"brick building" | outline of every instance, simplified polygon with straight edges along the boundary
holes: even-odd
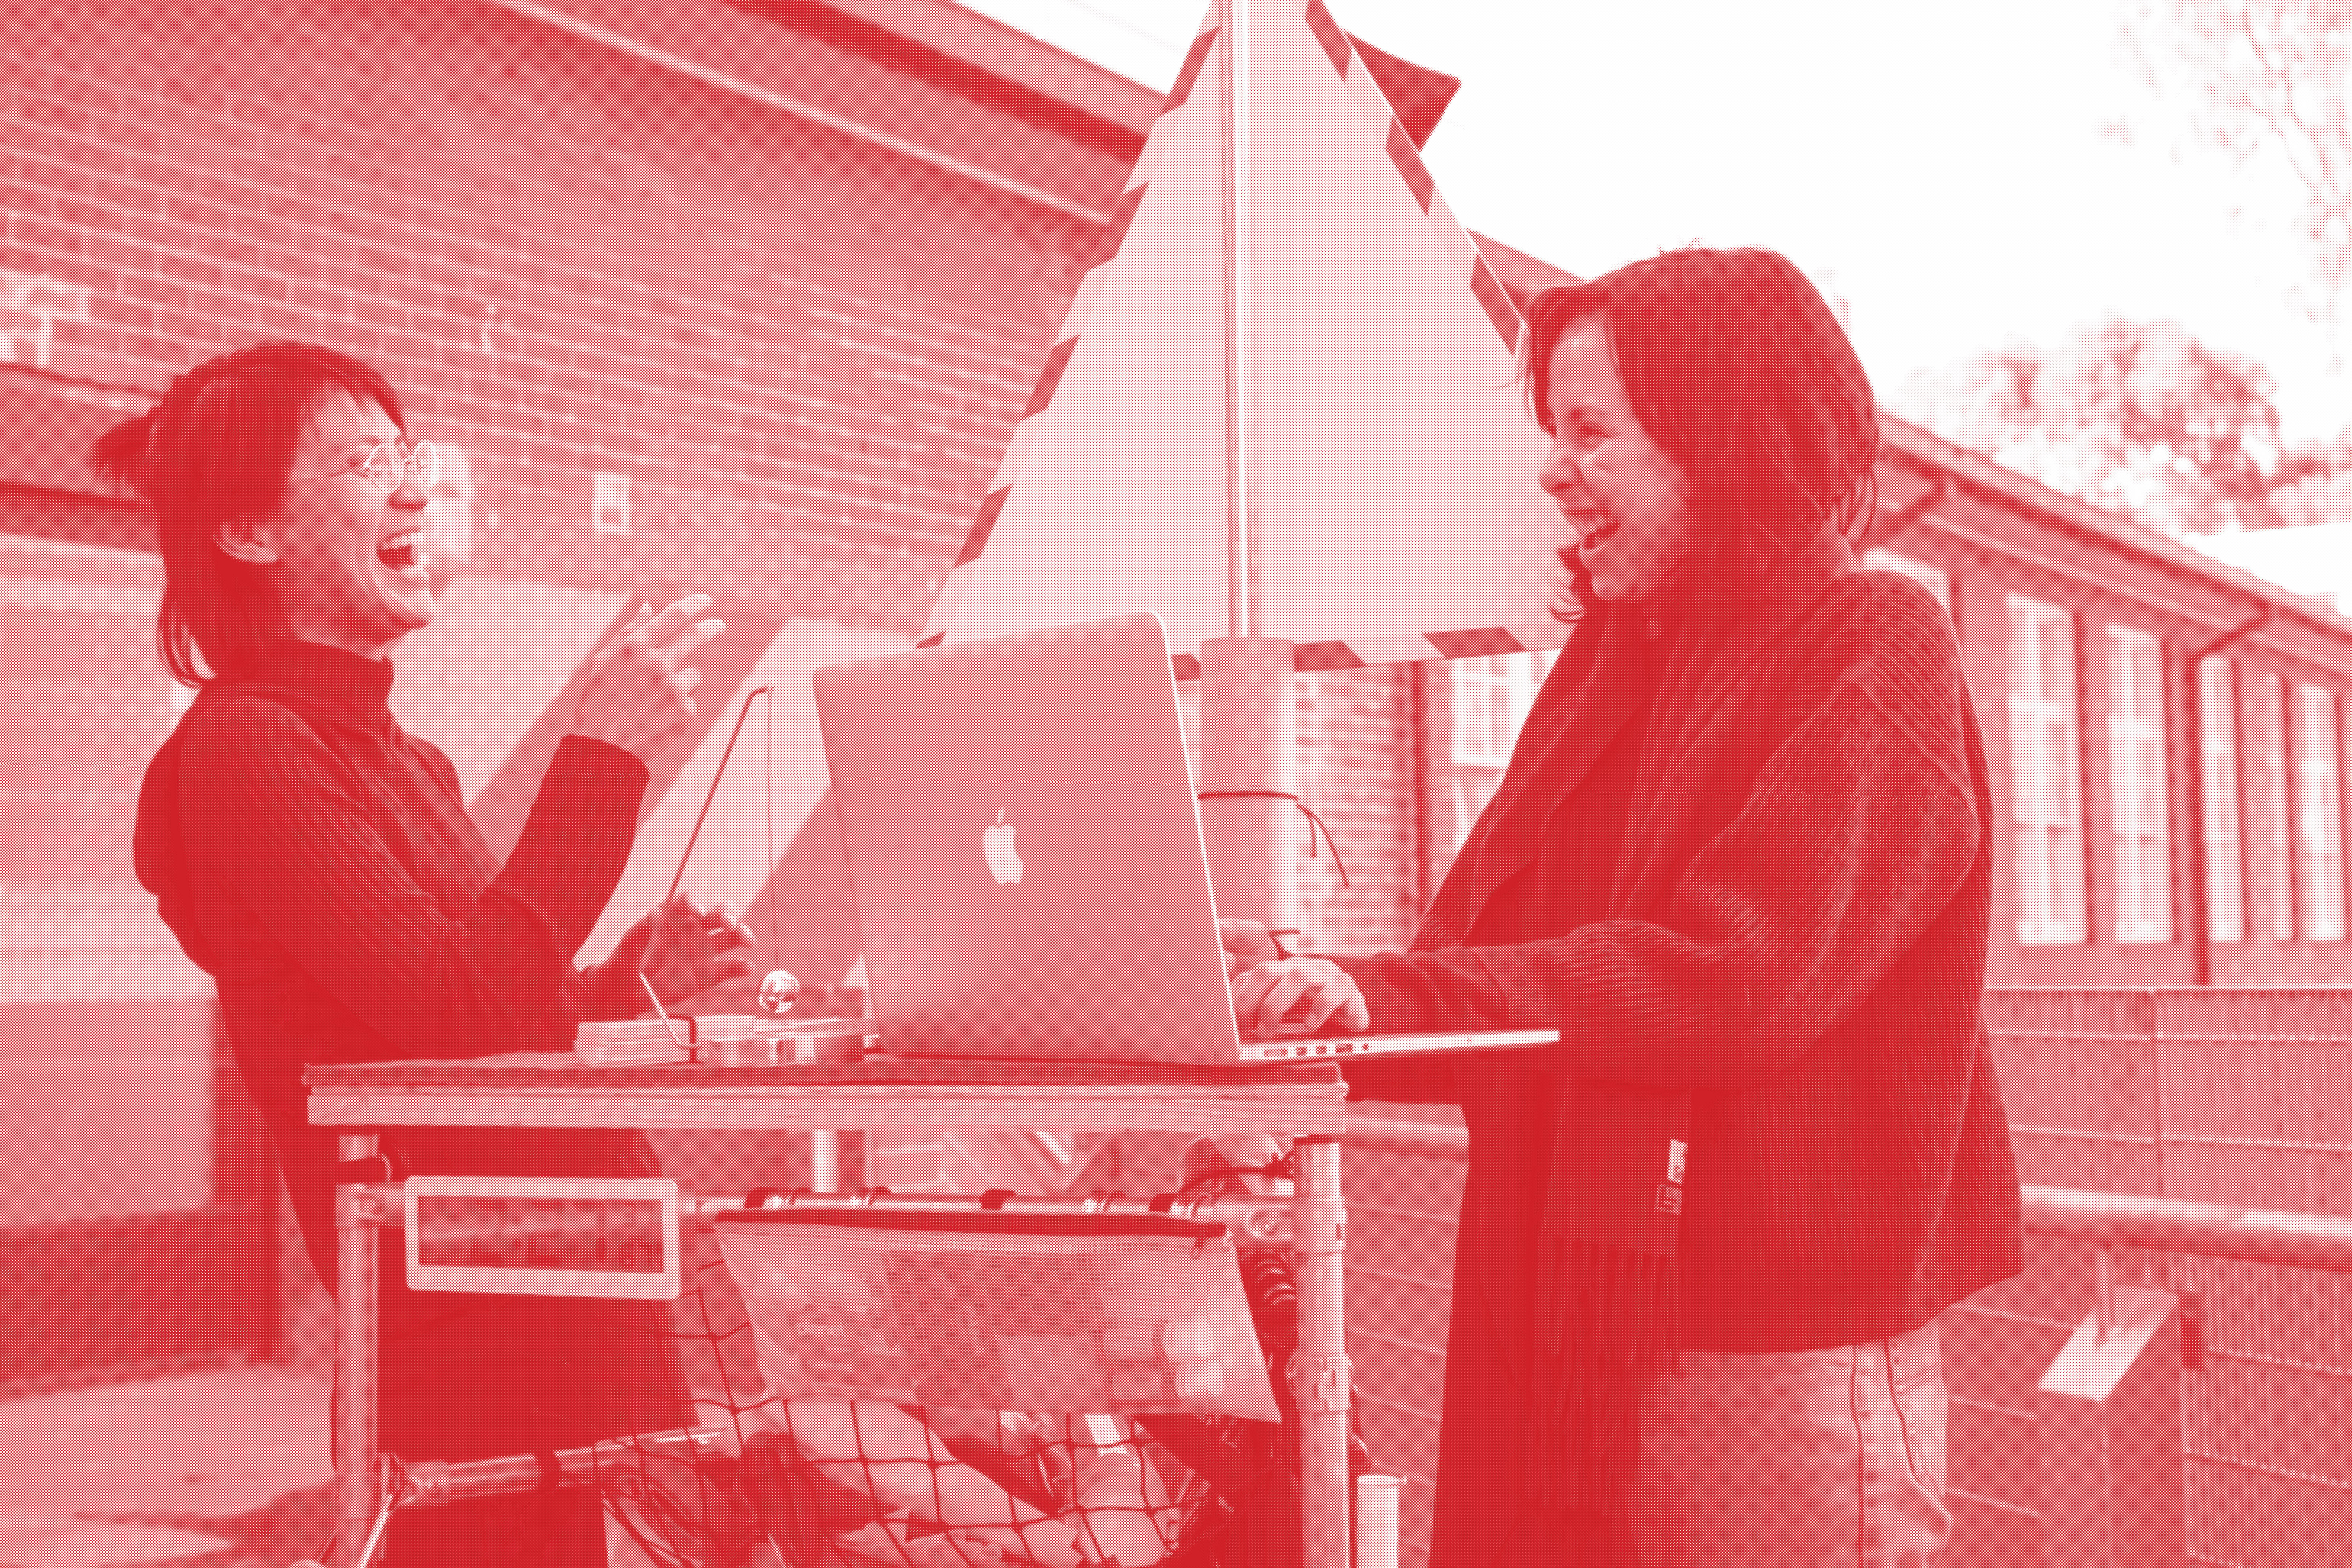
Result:
[[[216,1033],[206,981],[182,958],[130,873],[129,821],[141,770],[182,701],[151,653],[158,573],[149,522],[81,468],[87,441],[205,356],[262,336],[310,337],[366,356],[403,391],[413,429],[453,458],[434,508],[440,617],[397,653],[396,711],[450,752],[493,846],[510,843],[565,719],[581,657],[640,599],[710,590],[731,631],[709,650],[698,727],[659,762],[630,876],[583,955],[594,957],[667,880],[743,691],[775,681],[773,797],[747,767],[723,790],[688,881],[746,904],[781,961],[814,984],[862,979],[807,687],[815,665],[908,646],[924,621],[1159,102],[1158,96],[945,3],[867,0],[186,0],[131,5],[27,0],[0,34],[0,1064],[10,1110],[0,1148],[0,1321],[37,1325],[0,1349],[0,1387],[282,1340],[270,1175]],[[2352,623],[1888,420],[1874,545],[1944,596],[1959,631],[2009,823],[1990,968],[1996,984],[2329,983],[2351,979],[2342,815]],[[1499,772],[1543,660],[1524,655],[1299,678],[1301,789],[1337,833],[1350,886],[1325,853],[1301,862],[1302,914],[1313,942],[1338,951],[1402,943]],[[1539,260],[1481,242],[1517,295],[1564,279]],[[188,1283],[165,1312],[115,1287],[162,1268]]]

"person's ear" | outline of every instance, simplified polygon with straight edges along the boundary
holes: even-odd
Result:
[[[279,560],[260,522],[253,518],[239,518],[219,524],[213,534],[215,546],[233,559],[257,565],[275,563]]]

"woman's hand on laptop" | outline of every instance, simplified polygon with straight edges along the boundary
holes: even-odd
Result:
[[[1228,919],[1219,921],[1237,1025],[1244,1037],[1271,1035],[1280,1029],[1314,1035],[1334,1027],[1341,1033],[1364,1033],[1370,1027],[1368,1008],[1351,976],[1327,958],[1283,957],[1266,929],[1259,922]]]
[[[1218,924],[1229,983],[1257,964],[1274,962],[1286,957],[1265,926],[1257,921],[1233,918],[1219,918]]]

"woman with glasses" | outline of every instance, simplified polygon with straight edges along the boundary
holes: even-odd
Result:
[[[424,527],[437,462],[430,444],[409,445],[398,395],[362,362],[318,345],[270,342],[218,357],[179,376],[154,409],[99,438],[92,465],[153,505],[166,572],[157,637],[166,668],[199,694],[145,774],[135,828],[136,869],[188,955],[216,980],[224,1023],[246,1084],[269,1126],[313,1266],[331,1290],[336,1283],[332,1130],[307,1124],[302,1076],[306,1064],[570,1050],[578,1021],[636,1015],[647,984],[667,1003],[750,972],[750,936],[731,905],[708,911],[688,893],[638,921],[604,964],[572,964],[625,870],[652,760],[688,728],[700,676],[686,661],[724,628],[699,594],[636,616],[596,657],[520,837],[501,866],[465,812],[457,773],[442,751],[404,731],[388,710],[393,649],[436,614]],[[657,1303],[409,1292],[396,1233],[384,1232],[381,1255],[381,1447],[406,1460],[458,1460],[552,1449],[692,1424],[677,1356]],[[606,1550],[596,1493],[572,1489],[397,1514],[387,1539],[397,1563],[602,1565]],[[648,1142],[637,1131],[416,1128],[383,1140],[412,1173],[629,1177],[659,1173]]]

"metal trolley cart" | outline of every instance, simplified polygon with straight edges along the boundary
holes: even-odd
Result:
[[[856,1064],[727,1068],[582,1066],[566,1056],[524,1056],[462,1061],[432,1060],[310,1068],[309,1121],[339,1128],[338,1237],[335,1546],[331,1568],[355,1568],[385,1503],[377,1444],[377,1231],[402,1226],[415,1197],[379,1157],[380,1131],[439,1126],[729,1130],[925,1129],[1289,1134],[1296,1138],[1294,1197],[1213,1194],[1182,1205],[1178,1214],[1224,1224],[1239,1247],[1288,1249],[1298,1295],[1297,1348],[1288,1379],[1297,1409],[1302,1562],[1306,1568],[1348,1568],[1350,1556],[1347,1443],[1352,1374],[1345,1346],[1342,1274],[1345,1218],[1339,1170],[1346,1089],[1334,1065],[1215,1068],[872,1058]],[[1153,1200],[1102,1193],[1084,1199],[868,1193],[795,1196],[795,1203],[958,1212],[995,1205],[1034,1213],[1145,1213]],[[446,1497],[524,1489],[549,1480],[537,1456],[436,1468],[429,1483]],[[672,1223],[710,1231],[722,1213],[742,1210],[744,1194],[694,1194],[686,1188]],[[567,1473],[593,1471],[597,1452],[560,1455]]]

